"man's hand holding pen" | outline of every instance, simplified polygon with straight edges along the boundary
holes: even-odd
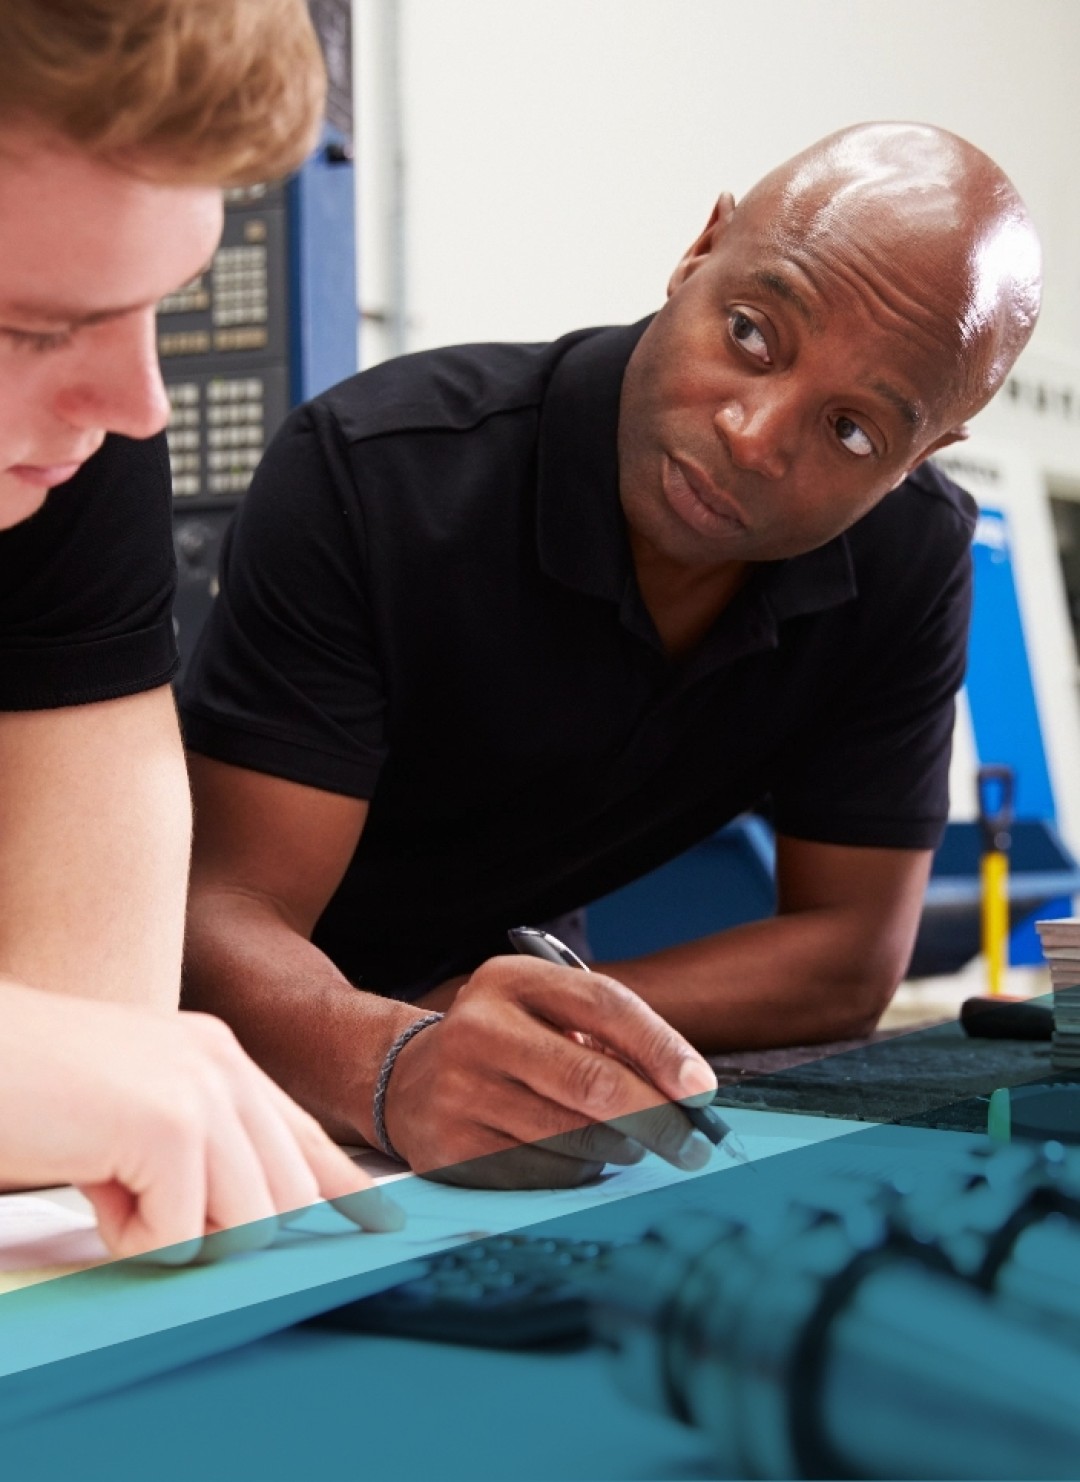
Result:
[[[392,1144],[417,1172],[475,1186],[564,1187],[577,1185],[596,1175],[605,1163],[631,1164],[650,1149],[677,1167],[696,1170],[708,1162],[713,1145],[672,1102],[706,1098],[716,1089],[716,1078],[707,1063],[679,1034],[624,985],[600,973],[582,973],[532,958],[498,957],[483,964],[459,990],[443,1021],[416,1035],[399,1053],[386,1092],[385,1119]],[[609,1054],[571,1037],[573,1030],[605,1046]]]

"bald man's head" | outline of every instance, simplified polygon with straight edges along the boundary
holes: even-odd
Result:
[[[986,154],[956,135],[928,125],[905,123],[868,123],[842,130],[816,143],[770,173],[751,190],[731,214],[733,227],[743,221],[773,234],[778,246],[841,274],[858,275],[863,266],[887,271],[901,297],[915,287],[917,302],[907,305],[956,362],[954,388],[961,416],[970,416],[995,393],[1032,333],[1040,309],[1041,257],[1038,239],[1023,202],[1009,178]]]
[[[784,559],[821,546],[862,517],[925,459],[965,435],[965,423],[995,392],[1032,331],[1039,307],[1040,253],[1024,204],[1003,172],[979,150],[943,130],[916,124],[866,124],[832,135],[769,174],[738,203],[725,194],[671,277],[667,300],[636,344],[623,379],[619,424],[619,490],[634,545],[685,568]]]

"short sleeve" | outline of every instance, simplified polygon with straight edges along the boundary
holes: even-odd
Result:
[[[795,837],[850,846],[934,849],[940,842],[949,812],[948,777],[957,690],[963,681],[972,598],[972,561],[966,542],[949,570],[937,583],[936,596],[919,619],[907,623],[901,603],[876,641],[865,645],[862,658],[815,724],[790,745],[774,777],[773,814],[777,832]]]
[[[176,564],[172,540],[171,487],[164,434],[142,442],[111,436],[71,481],[52,490],[41,509],[29,519],[0,533],[0,710],[37,710],[100,701],[158,687],[170,681],[179,663],[171,614],[176,584]]]
[[[181,712],[188,749],[226,762],[348,796],[370,798],[385,755],[385,704],[376,637],[364,579],[367,555],[362,515],[347,449],[330,411],[317,403],[293,413],[267,451],[225,544],[219,593],[183,685]]]

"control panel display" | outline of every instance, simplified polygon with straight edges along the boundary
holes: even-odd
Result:
[[[174,494],[178,504],[191,500],[233,503],[245,492],[268,439],[288,409],[287,274],[283,191],[258,188],[230,193],[222,242],[208,270],[161,302],[158,313],[158,348],[171,407],[168,435]]]

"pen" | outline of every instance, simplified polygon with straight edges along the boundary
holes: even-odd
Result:
[[[508,930],[508,937],[513,948],[520,953],[537,957],[547,961],[589,972],[590,968],[579,956],[552,934],[540,928],[522,926]],[[723,1148],[737,1163],[749,1163],[749,1157],[741,1141],[733,1130],[714,1109],[681,1105],[680,1108],[693,1127],[700,1131],[715,1145]]]

